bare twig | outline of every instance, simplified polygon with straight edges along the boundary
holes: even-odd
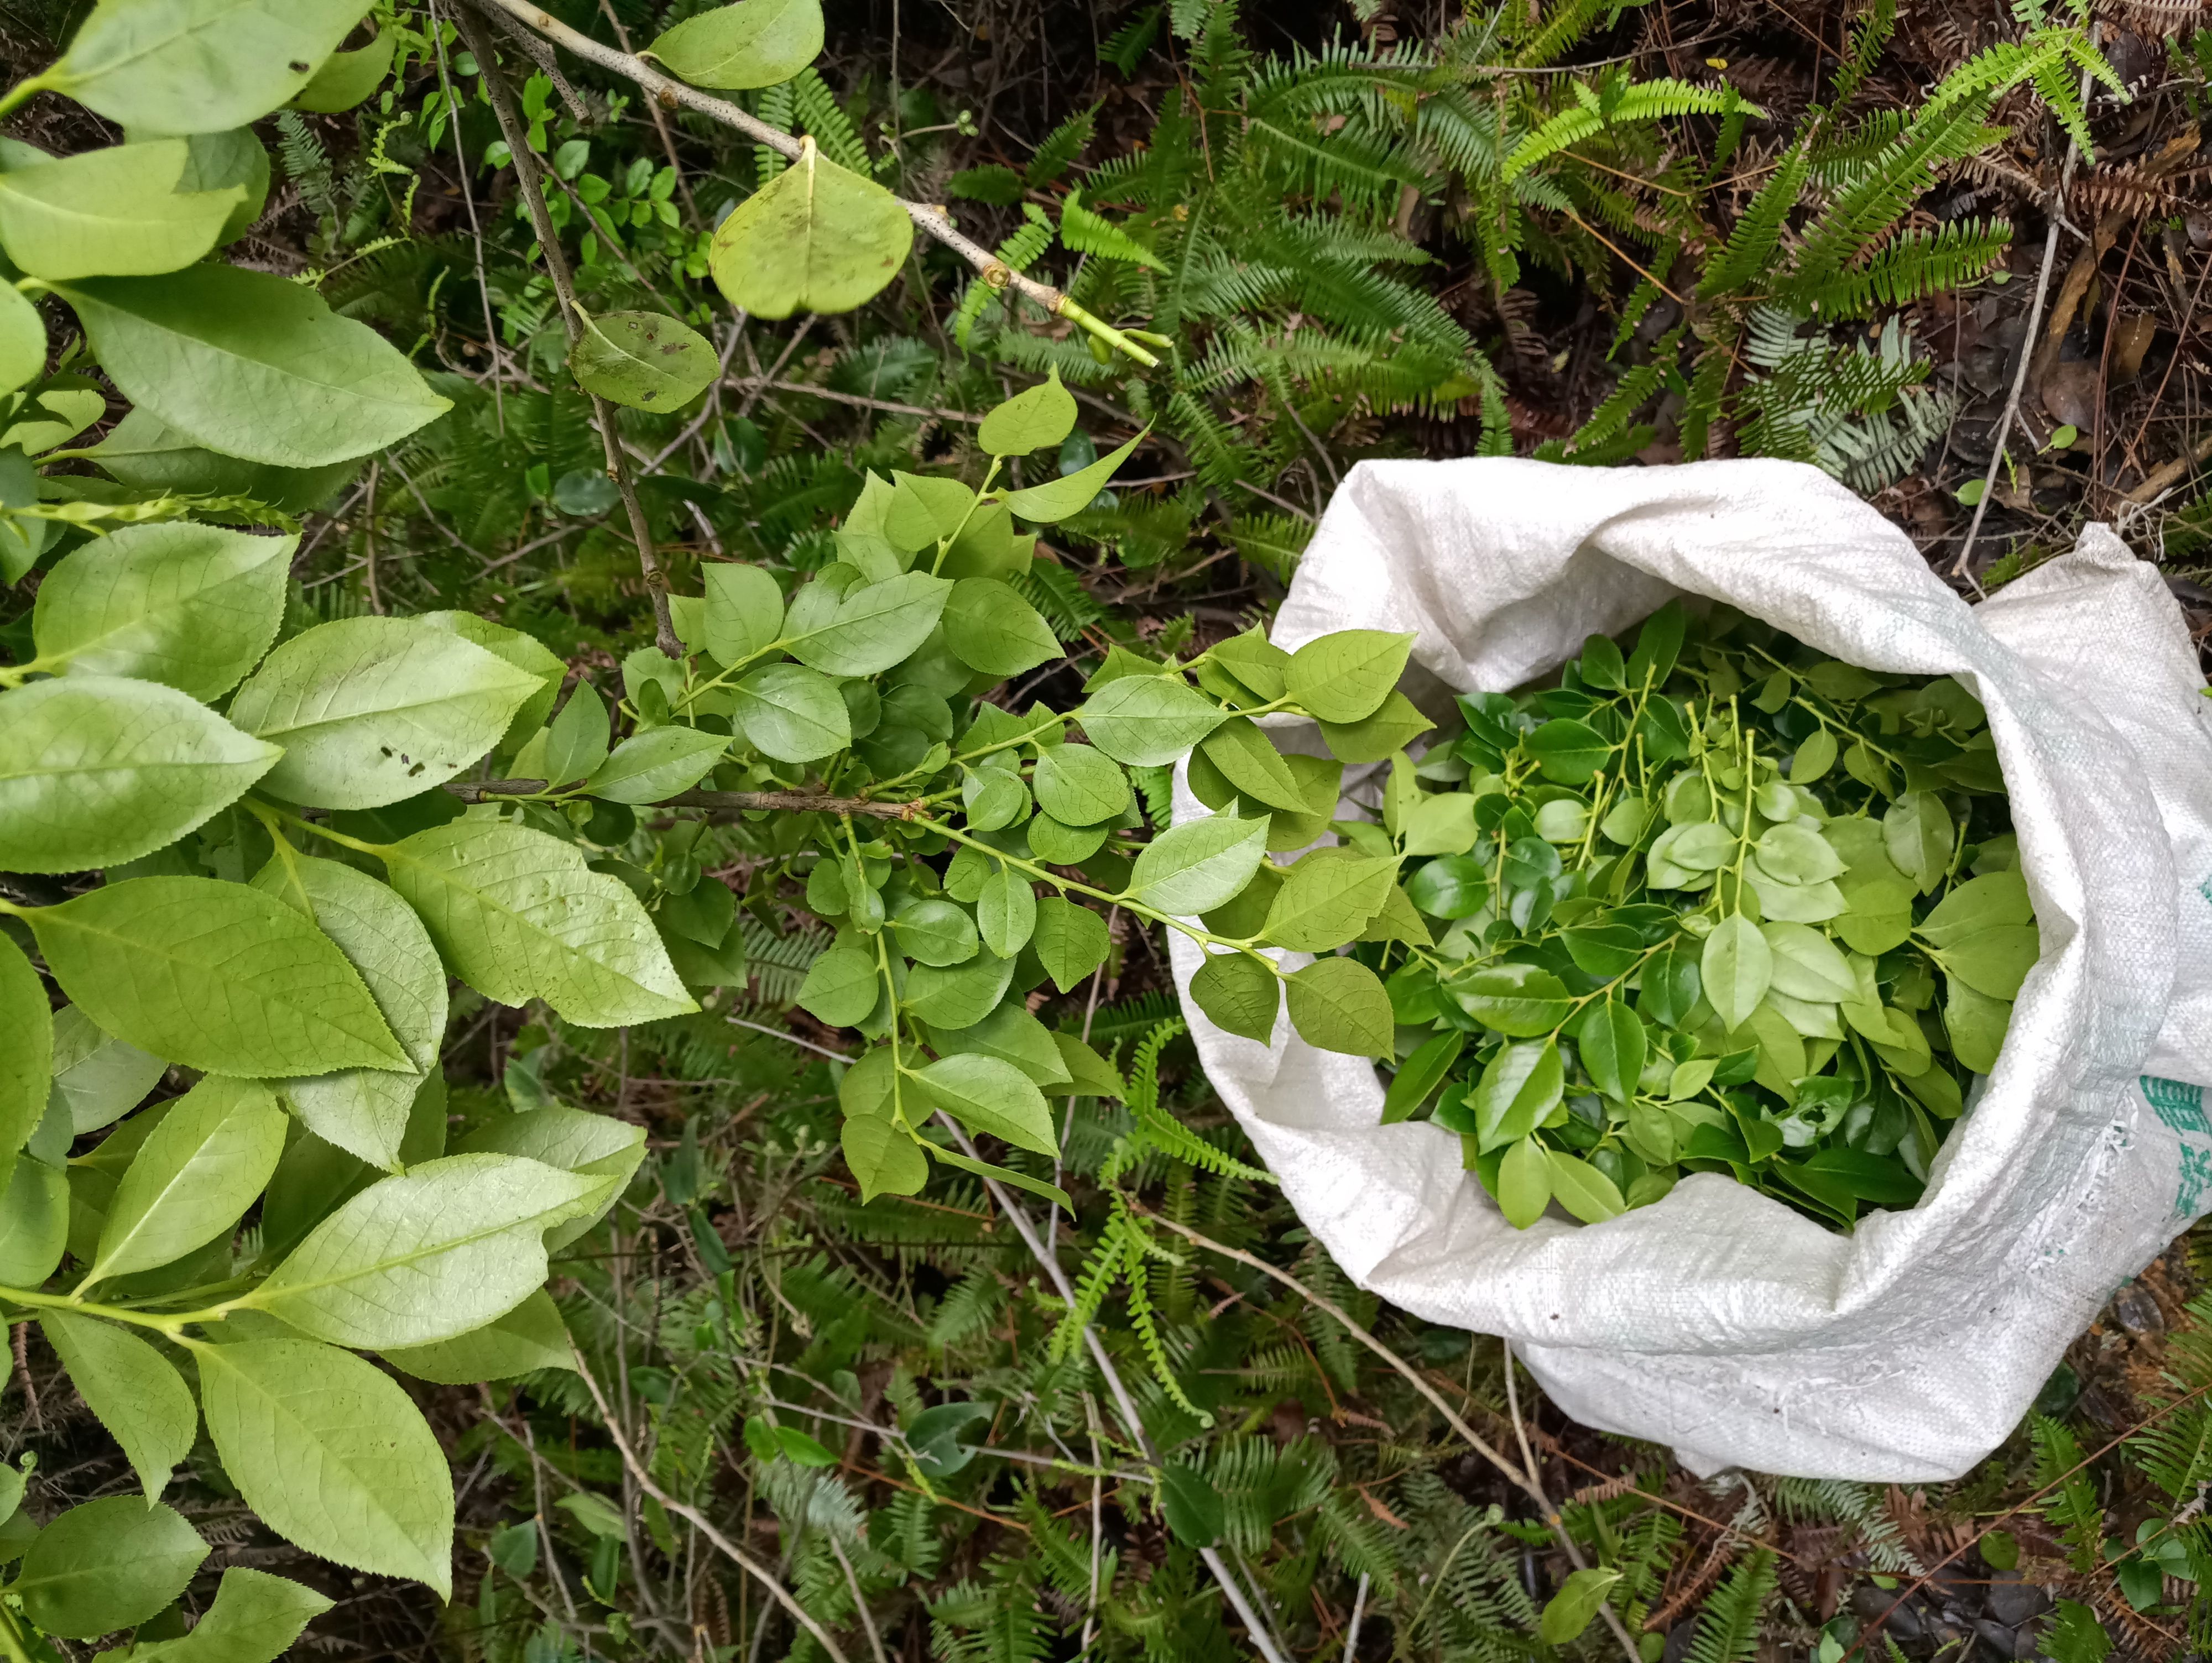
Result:
[[[471,247],[486,334],[486,349],[491,357],[491,382],[497,431],[504,438],[505,429],[501,383],[503,377],[503,355],[494,316],[484,264],[483,232],[478,220],[470,176],[471,171],[462,143],[460,112],[448,73],[442,27],[434,27],[440,18],[434,1],[431,38],[434,45],[440,82],[447,107],[448,130],[453,142],[459,182],[471,228]]]
[[[641,1489],[672,1514],[690,1522],[714,1547],[760,1583],[777,1603],[783,1606],[836,1663],[851,1663],[836,1641],[799,1604],[773,1573],[733,1543],[696,1508],[674,1498],[659,1485],[636,1454],[580,1351],[572,1349],[572,1361],[595,1405],[624,1465]]]
[[[727,101],[708,95],[659,72],[642,59],[592,39],[526,0],[465,0],[480,10],[502,12],[585,60],[634,82],[665,109],[684,106],[793,161],[799,160],[812,141],[793,137]],[[986,285],[995,291],[1012,290],[1054,316],[1064,318],[1148,368],[1158,367],[1158,358],[1138,342],[1096,317],[1058,288],[1012,270],[991,252],[956,230],[942,207],[897,199],[915,227],[952,250],[975,270]]]
[[[514,106],[511,90],[498,70],[491,40],[472,12],[465,9],[457,14],[458,27],[477,59],[495,113],[515,166],[519,185],[554,287],[564,330],[572,349],[581,337],[584,315],[579,304],[567,258],[548,212],[538,175],[538,165]],[[592,393],[590,397],[603,443],[607,473],[624,505],[656,622],[656,646],[671,659],[681,660],[686,653],[672,627],[667,577],[659,564],[647,519],[636,493],[608,401]]]
[[[658,800],[656,807],[700,808],[731,814],[766,810],[798,812],[812,811],[860,815],[887,819],[912,820],[926,808],[924,801],[884,802],[808,792],[755,792],[690,790]],[[540,793],[547,789],[547,781],[520,779],[478,783],[451,782],[444,789],[464,801],[476,803]]]
[[[876,1663],[889,1663],[880,1636],[854,1570],[834,1533],[824,1531],[824,1537],[846,1579],[873,1657]]]
[[[560,71],[550,46],[523,27],[515,19],[503,13],[489,14],[496,25],[547,76],[573,119],[580,125],[587,124],[592,118],[590,110]]]
[[[2032,361],[2063,221],[2062,205],[2079,156],[2078,144],[2069,139],[2056,196],[2049,209],[2050,221],[2037,285],[2021,349],[2015,376],[1994,437],[1990,458],[1964,543],[1950,569],[1953,576],[1966,576],[1971,583],[1970,561],[1997,475],[2005,460],[2007,442],[2017,415]],[[2080,78],[2079,98],[2086,102],[2091,85],[2090,71],[2084,70]]]
[[[983,416],[953,410],[921,406],[848,394],[805,383],[774,379],[763,377],[728,377],[723,384],[735,390],[750,392],[772,391],[817,398],[853,407],[963,423],[981,423]]]

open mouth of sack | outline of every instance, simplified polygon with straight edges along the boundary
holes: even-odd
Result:
[[[2040,947],[1996,753],[1981,704],[1954,677],[1875,673],[1828,658],[1728,606],[1692,617],[1677,603],[1652,616],[1626,643],[1596,635],[1540,690],[1460,695],[1461,729],[1390,758],[1376,821],[1334,821],[1339,844],[1310,851],[1231,904],[1250,915],[1218,923],[1312,951],[1339,944],[1384,980],[1396,1024],[1396,1063],[1382,1123],[1425,1118],[1460,1136],[1465,1160],[1512,1223],[1525,1228],[1553,1205],[1591,1223],[1659,1200],[1688,1172],[1727,1174],[1838,1229],[1869,1210],[1915,1204],[1937,1150],[2003,1041],[2014,997]],[[1239,792],[1203,748],[1190,766],[1193,792],[1218,810]]]

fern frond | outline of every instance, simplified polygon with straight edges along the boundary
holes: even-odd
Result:
[[[1710,265],[1696,292],[1701,300],[1736,293],[1762,278],[1768,270],[1786,218],[1797,202],[1811,165],[1810,155],[1803,146],[1792,148],[1775,173],[1756,195],[1731,234],[1724,251]]]
[[[1093,253],[1103,258],[1126,261],[1165,272],[1169,268],[1152,251],[1088,208],[1082,203],[1080,191],[1071,191],[1061,203],[1059,233],[1062,244],[1073,252]]]
[[[1896,0],[1872,0],[1851,31],[1849,45],[1832,84],[1830,108],[1838,109],[1847,104],[1871,70],[1893,31],[1896,20]]]
[[[2083,1464],[2082,1452],[2071,1432],[2061,1422],[2040,1415],[2031,1417],[2029,1429],[2036,1456],[2035,1475],[2039,1488],[2051,1492],[2043,1504],[2044,1515],[2057,1526],[2075,1569],[2086,1574],[2099,1563],[2105,1530],[2105,1515],[2094,1481]]]
[[[1788,282],[1777,293],[1827,318],[1845,319],[1864,314],[1875,303],[1903,307],[1930,293],[1964,288],[2002,258],[2011,240],[2012,227],[2008,221],[1960,220],[1936,228],[1905,232],[1862,264],[1816,283]]]
[[[1024,172],[1025,181],[1030,188],[1040,190],[1057,181],[1072,167],[1092,137],[1098,106],[1095,105],[1068,118],[1038,143]]]
[[[1777,1560],[1772,1550],[1761,1547],[1735,1567],[1708,1601],[1687,1655],[1689,1663],[1747,1663],[1759,1645],[1759,1625],[1778,1585]]]
[[[872,166],[849,117],[817,71],[809,66],[789,82],[796,130],[812,136],[824,157],[865,179],[874,177]]]

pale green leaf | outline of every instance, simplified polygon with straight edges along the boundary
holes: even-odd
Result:
[[[713,343],[679,320],[655,313],[624,311],[583,317],[583,331],[569,354],[568,367],[585,391],[625,407],[655,411],[674,410],[690,403],[717,379],[721,367]]]
[[[1620,1571],[1607,1568],[1578,1569],[1571,1574],[1545,1607],[1539,1622],[1539,1636],[1547,1646],[1562,1646],[1579,1636],[1604,1605],[1609,1589],[1621,1578]],[[1610,1185],[1584,1163],[1575,1163]]]
[[[696,86],[726,89],[746,89],[770,86],[789,80],[817,58],[823,44],[823,21],[818,0],[740,0],[695,15],[662,33],[647,51],[676,76]]]
[[[587,779],[583,788],[592,796],[629,804],[654,804],[692,787],[708,774],[727,750],[727,737],[687,726],[670,725],[644,730],[623,741]]]
[[[337,315],[313,290],[276,276],[218,264],[204,264],[160,277],[84,279],[58,288],[78,314],[102,368],[126,397],[198,443],[226,454],[292,468],[311,468],[374,452],[413,432],[448,408],[399,351],[364,324]],[[295,0],[260,0],[271,6]]]
[[[483,1326],[449,1339],[421,1346],[385,1348],[379,1355],[405,1374],[441,1385],[467,1385],[511,1379],[541,1369],[574,1369],[574,1364],[568,1331],[550,1296],[540,1288],[510,1311]]]
[[[187,161],[187,146],[182,139],[169,138],[88,151],[37,165],[0,171],[0,245],[15,265],[29,276],[53,282],[94,276],[140,276],[175,271],[206,256],[244,192],[238,185],[216,191],[182,191],[177,189]]]
[[[143,408],[133,408],[88,452],[88,458],[121,483],[148,493],[245,497],[297,515],[327,504],[333,492],[359,470],[356,459],[343,459],[308,469],[285,467],[228,456],[202,445]]]
[[[729,214],[714,234],[710,256],[710,275],[731,303],[761,319],[781,319],[803,310],[825,313],[852,311],[875,296],[899,270],[911,248],[914,227],[901,202],[884,189],[823,159],[811,136],[803,139],[800,157]]]
[[[762,567],[717,562],[703,567],[705,651],[722,665],[731,666],[768,649],[781,635],[784,615],[783,594],[773,576]]]
[[[286,582],[298,537],[256,536],[212,525],[179,522],[122,527],[78,548],[57,564],[41,584],[33,614],[38,660],[63,673],[135,677],[166,684],[204,701],[228,692],[266,652],[283,617]]]
[[[841,1127],[841,1143],[848,1166],[860,1186],[863,1204],[885,1193],[905,1195],[917,1193],[927,1180],[928,1159],[913,1137],[886,1118],[870,1115],[847,1118]]]
[[[13,940],[0,936],[0,1176],[3,1176],[13,1156],[33,1133],[46,1112],[54,1073],[55,1025],[43,984],[29,962]]]
[[[1030,877],[1012,868],[1003,867],[986,878],[975,904],[978,929],[983,946],[1000,957],[1012,958],[1027,944],[1036,924],[1036,901]]]
[[[1355,939],[1388,901],[1395,887],[1398,864],[1395,856],[1375,858],[1346,857],[1328,850],[1307,856],[1294,865],[1272,901],[1263,932],[1269,943],[1301,951],[1321,952]]]
[[[970,1053],[943,1058],[920,1070],[915,1079],[927,1100],[976,1133],[996,1137],[1023,1149],[1050,1156],[1058,1151],[1049,1108],[1036,1085],[1011,1063],[993,1056]]]
[[[1140,852],[1134,865],[1129,892],[1146,906],[1178,917],[1198,914],[1218,907],[1243,889],[1264,857],[1268,822],[1266,819],[1244,820],[1230,814],[1218,814],[1183,822],[1158,835]]]
[[[122,1327],[87,1316],[49,1309],[40,1314],[40,1327],[78,1393],[125,1451],[149,1503],[157,1499],[176,1466],[190,1453],[198,1429],[198,1410],[181,1375],[152,1344]]]
[[[1548,1040],[1539,1042],[1510,1043],[1499,1047],[1492,1056],[1470,1096],[1468,1104],[1474,1114],[1479,1147],[1486,1152],[1528,1138],[1562,1099],[1565,1077],[1559,1046]]]
[[[281,1338],[198,1346],[195,1350],[205,1423],[226,1471],[249,1506],[277,1533],[313,1554],[357,1570],[414,1579],[449,1597],[454,1496],[444,1452],[402,1387],[368,1363],[330,1345]]]
[[[460,636],[417,620],[372,616],[343,619],[307,629],[274,650],[232,697],[229,717],[241,729],[283,747],[285,756],[261,782],[264,790],[290,801],[343,810],[379,807],[444,784],[489,750],[501,738],[514,710],[540,689],[540,679]]]
[[[29,1545],[10,1592],[33,1624],[47,1634],[70,1639],[90,1639],[151,1618],[181,1593],[210,1550],[184,1516],[163,1504],[150,1505],[130,1496],[112,1496],[74,1506],[49,1523]]]
[[[1227,713],[1209,699],[1192,689],[1178,677],[1126,676],[1099,687],[1074,714],[1094,744],[1115,760],[1133,767],[1163,766],[1178,761],[1225,719]]]
[[[1076,402],[1061,384],[1056,368],[1053,368],[1045,382],[1024,390],[987,412],[977,433],[977,443],[986,452],[1002,457],[1024,454],[1041,448],[1059,446],[1073,430],[1077,416]]]
[[[45,324],[35,306],[11,284],[0,283],[0,395],[12,392],[40,376],[46,366],[48,344]]]
[[[2008,1001],[2014,998],[2040,953],[2039,932],[2035,924],[1994,926],[1964,936],[1933,955],[1952,980],[1962,982],[1990,999]]]
[[[1954,886],[1913,932],[1935,949],[1947,949],[1987,929],[2033,923],[2033,911],[2024,879],[2018,871],[2008,870],[1989,873]]]
[[[1826,936],[1802,923],[1769,921],[1760,930],[1771,952],[1771,988],[1794,999],[1829,1003],[1856,998],[1859,991],[1856,978],[1844,956]]]
[[[316,1227],[243,1302],[314,1338],[361,1348],[418,1345],[452,1338],[496,1319],[543,1284],[546,1273],[545,1231],[595,1205],[608,1180],[509,1154],[451,1155],[370,1184]]]
[[[1319,720],[1339,725],[1354,724],[1375,713],[1396,687],[1414,639],[1413,635],[1369,630],[1345,630],[1322,636],[1297,649],[1285,671],[1289,695]]]
[[[753,671],[732,689],[732,722],[754,748],[775,759],[788,762],[811,762],[848,747],[852,743],[850,716],[836,684],[822,673],[800,665],[776,664]]]
[[[125,1173],[112,1201],[84,1285],[166,1265],[229,1231],[269,1182],[283,1150],[288,1122],[272,1092],[253,1082],[209,1076],[170,1107]]]
[[[548,1252],[556,1252],[582,1236],[612,1207],[644,1159],[646,1129],[609,1115],[555,1105],[489,1120],[456,1146],[455,1153],[507,1155],[525,1157],[595,1181],[600,1188],[577,1204],[574,1215],[550,1227],[544,1236]]]
[[[151,682],[88,675],[36,682],[0,694],[0,869],[34,872],[74,871],[122,864],[169,845],[234,801],[279,762],[281,749],[241,731],[194,698]]]
[[[872,956],[855,948],[833,948],[814,960],[799,991],[796,1000],[805,1011],[830,1026],[846,1027],[862,1022],[874,1008],[882,992],[878,968]]]
[[[1065,519],[1086,509],[1149,433],[1149,426],[1121,446],[1073,473],[1008,494],[1005,501],[1012,513],[1033,523],[1052,523]]]
[[[366,0],[101,0],[75,34],[65,58],[39,80],[112,120],[154,134],[198,134],[240,127],[269,113],[297,94],[368,9]]]
[[[106,1126],[138,1105],[167,1071],[167,1062],[107,1035],[82,1010],[71,1004],[54,1013],[52,1024],[52,1090],[69,1115],[70,1135],[81,1135]]]
[[[1111,943],[1106,921],[1087,907],[1055,895],[1040,900],[1031,944],[1039,961],[1061,992],[1066,992],[1091,974],[1104,962]]]
[[[1604,1172],[1583,1158],[1556,1150],[1548,1150],[1553,1199],[1583,1223],[1595,1223],[1620,1215],[1626,1207],[1620,1189]]]
[[[331,940],[283,901],[245,885],[189,877],[144,877],[106,884],[60,905],[25,913],[56,980],[101,1029],[157,1056],[208,1071],[253,1078],[327,1071],[357,1066],[410,1070],[413,1064],[392,1035],[361,977]]]
[[[1881,823],[1886,852],[1899,871],[1915,883],[1921,895],[1930,894],[1942,882],[1951,859],[1954,827],[1948,810],[1936,792],[1908,790],[1887,808]]]
[[[252,1569],[233,1566],[224,1569],[214,1601],[187,1635],[164,1641],[141,1641],[131,1652],[131,1663],[272,1663],[289,1653],[308,1622],[332,1608],[332,1600],[299,1583]]]
[[[1069,826],[1089,826],[1109,821],[1129,808],[1133,792],[1124,771],[1097,748],[1073,743],[1043,748],[1035,766],[1032,786],[1038,805],[1054,818]]]
[[[1270,1044],[1281,998],[1278,975],[1264,961],[1244,954],[1227,953],[1208,956],[1192,978],[1189,993],[1202,1012],[1224,1030],[1265,1044]]]
[[[945,609],[943,622],[946,645],[963,663],[981,672],[1000,677],[1012,677],[1065,655],[1063,648],[1042,615],[1009,585],[994,577],[963,577],[957,583]]]
[[[594,771],[610,755],[611,721],[606,705],[588,682],[580,681],[557,716],[548,727],[544,763],[547,784],[556,786],[579,782]]]
[[[498,744],[502,751],[515,750],[547,720],[568,674],[568,665],[532,634],[491,622],[471,611],[447,610],[422,614],[415,620],[459,635],[489,652],[536,680],[538,686],[517,708]]]
[[[359,1069],[273,1082],[274,1089],[305,1126],[327,1141],[381,1168],[395,1170],[413,1105],[422,1080],[435,1065],[449,1008],[445,973],[427,932],[410,907],[389,887],[343,864],[281,851],[253,881],[254,885],[304,912],[335,942],[362,978],[411,1064],[410,1071]]]
[[[366,101],[377,89],[390,70],[398,38],[389,28],[381,30],[368,44],[358,49],[332,52],[291,101],[294,107],[318,113],[336,113],[351,109]]]
[[[1726,1029],[1732,1030],[1745,1024],[1765,996],[1773,972],[1773,954],[1759,927],[1738,913],[1723,920],[1706,938],[1701,953],[1700,969],[1704,992]]]
[[[1320,1049],[1380,1058],[1392,1053],[1395,1029],[1389,998],[1378,978],[1365,966],[1349,957],[1322,958],[1291,975],[1286,984],[1287,1004],[1292,1024],[1301,1037]]]
[[[35,1288],[57,1269],[66,1246],[72,1195],[66,1174],[37,1158],[18,1158],[0,1195],[0,1283],[20,1288]]]
[[[910,571],[877,583],[865,583],[847,592],[833,613],[818,624],[802,628],[802,610],[795,604],[786,622],[783,646],[805,665],[830,675],[850,677],[871,675],[890,668],[912,655],[936,627],[955,586],[950,580]]]
[[[392,886],[416,912],[452,971],[489,998],[515,1006],[542,998],[564,1019],[588,1027],[611,1027],[683,1014],[696,1010],[641,904],[617,877],[589,870],[579,848],[522,826],[465,818],[419,832],[382,852]]]
[[[1525,1229],[1541,1218],[1552,1198],[1553,1171],[1546,1147],[1533,1136],[1522,1138],[1506,1150],[1500,1165],[1497,1194],[1501,1211],[1513,1227]]]

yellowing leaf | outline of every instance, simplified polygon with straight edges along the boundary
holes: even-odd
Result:
[[[887,190],[824,160],[809,136],[797,161],[729,214],[714,235],[709,269],[715,282],[732,303],[762,319],[784,319],[803,310],[825,313],[851,311],[872,299],[896,274],[912,246],[913,227],[902,205]]]

